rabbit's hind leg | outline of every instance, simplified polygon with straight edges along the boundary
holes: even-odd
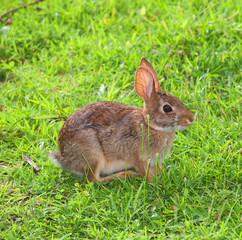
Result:
[[[96,181],[101,182],[108,182],[114,178],[126,178],[128,176],[135,177],[139,175],[139,174],[131,170],[129,170],[120,172],[104,177],[100,177],[100,170],[98,173],[97,170],[95,176],[92,174],[88,175],[88,180],[94,182]]]

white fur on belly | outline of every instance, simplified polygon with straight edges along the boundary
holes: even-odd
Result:
[[[124,171],[124,170],[132,168],[133,166],[124,161],[114,161],[116,162],[111,162],[104,164],[104,165],[101,170],[101,174],[107,175],[110,174],[117,172]]]

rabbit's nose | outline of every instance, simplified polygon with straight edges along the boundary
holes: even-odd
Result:
[[[192,121],[189,119],[187,119],[188,124],[191,125],[193,121],[192,119]]]
[[[187,120],[189,124],[193,124],[192,123],[194,119],[193,115],[194,114],[190,113]]]

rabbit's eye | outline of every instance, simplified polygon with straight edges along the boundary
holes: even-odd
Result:
[[[166,113],[168,113],[172,111],[172,107],[169,105],[164,105],[163,107],[163,111]]]

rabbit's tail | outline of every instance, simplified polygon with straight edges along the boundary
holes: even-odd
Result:
[[[61,152],[55,151],[53,152],[51,152],[49,156],[49,157],[52,161],[54,163],[60,166],[61,166],[60,161],[60,160],[62,157],[60,153]]]

